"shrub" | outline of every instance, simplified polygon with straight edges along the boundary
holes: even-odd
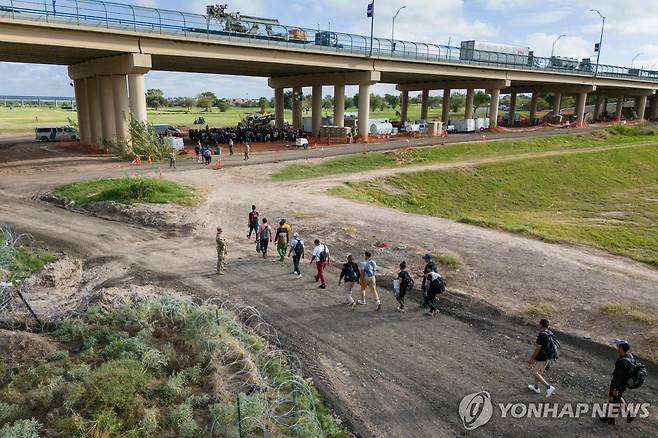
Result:
[[[20,409],[16,405],[3,402],[0,402],[0,427],[6,423],[15,419]]]
[[[88,404],[97,409],[105,409],[112,410],[118,414],[127,416],[131,419],[141,415],[142,403],[138,394],[144,392],[149,381],[150,377],[140,362],[132,359],[119,359],[102,364],[98,369],[93,371],[90,377],[91,381]]]
[[[16,420],[12,425],[6,424],[0,431],[0,437],[5,438],[39,438],[39,432],[42,427],[40,423],[33,419],[29,420]]]

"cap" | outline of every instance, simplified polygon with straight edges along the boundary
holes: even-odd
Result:
[[[297,238],[298,236],[299,238],[299,234],[296,232],[294,232],[293,235],[293,237]]]
[[[616,346],[623,346],[627,348],[628,349],[630,348],[630,344],[627,340],[623,339],[616,339],[614,342]]]
[[[425,260],[429,260],[432,259],[432,254],[430,253],[426,253],[421,257]]]

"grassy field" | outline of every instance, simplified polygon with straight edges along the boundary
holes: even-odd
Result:
[[[480,142],[453,144],[428,148],[379,153],[330,159],[318,164],[298,164],[286,166],[272,175],[273,179],[279,181],[300,179],[352,173],[383,168],[455,161],[536,152],[569,150],[616,145],[652,140],[658,142],[658,137],[651,137],[635,131],[627,132],[612,131],[610,132],[596,132],[591,134],[528,138],[490,142]]]
[[[361,183],[348,183],[330,190],[333,194],[356,200],[399,209],[406,212],[436,216],[471,224],[502,229],[539,237],[546,240],[590,245],[658,267],[658,234],[655,229],[658,222],[658,142],[649,145],[572,155],[529,159],[507,162],[481,165],[471,169],[414,173]]]
[[[33,133],[36,126],[61,125],[67,125],[69,119],[77,122],[77,115],[75,111],[44,107],[15,107],[11,110],[7,107],[0,106],[0,134]],[[164,108],[157,110],[149,109],[148,114],[149,121],[154,124],[163,123],[173,124],[179,127],[192,128],[196,117],[203,116],[207,124],[213,127],[235,126],[242,118],[244,114],[259,112],[258,108],[240,108],[232,107],[222,113],[215,107],[210,113],[196,107],[190,110],[183,108]],[[388,108],[383,111],[376,111],[371,113],[371,118],[380,119],[397,119],[396,110]],[[420,119],[420,105],[409,105],[408,116],[410,120]],[[439,118],[441,114],[440,108],[429,108],[429,118]],[[292,121],[292,112],[286,109],[285,116],[286,121]],[[346,109],[346,113],[357,113],[357,108]],[[325,115],[332,115],[332,110],[325,111]],[[454,114],[455,117],[464,117],[458,114]],[[310,116],[310,112],[303,115]]]
[[[102,179],[72,183],[58,188],[54,193],[59,196],[68,199],[82,205],[94,202],[113,201],[124,204],[141,203],[155,203],[159,204],[170,203],[185,205],[192,205],[199,199],[199,195],[191,188],[166,180],[153,178],[139,177],[137,178],[109,179]]]

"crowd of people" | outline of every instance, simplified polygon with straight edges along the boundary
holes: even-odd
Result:
[[[228,144],[231,140],[235,143],[239,144],[257,142],[270,142],[283,141],[294,142],[299,138],[305,137],[302,129],[297,130],[292,127],[288,127],[280,129],[275,128],[268,124],[259,125],[247,124],[240,124],[236,127],[216,128],[211,128],[206,125],[205,129],[190,129],[188,133],[190,140],[194,143],[199,142],[213,146],[224,144]]]
[[[301,261],[307,258],[305,242],[298,232],[294,232],[285,219],[280,220],[277,227],[274,231],[266,218],[261,218],[256,206],[252,205],[247,221],[248,229],[247,239],[255,237],[256,249],[265,260],[268,256],[269,243],[275,244],[279,261],[284,261],[287,256],[293,261],[293,274],[298,279],[302,279]],[[609,389],[607,410],[599,417],[602,422],[615,425],[615,418],[622,417],[630,424],[639,414],[625,408],[627,404],[623,397],[626,390],[637,388],[643,384],[646,378],[646,367],[636,360],[630,352],[631,346],[627,340],[617,339],[615,343],[617,350],[617,357]],[[354,311],[357,306],[365,306],[367,302],[366,293],[369,291],[376,304],[375,311],[380,311],[382,306],[377,287],[377,275],[378,267],[370,251],[365,251],[363,261],[357,264],[353,254],[347,254],[339,274],[338,285],[343,284],[344,298],[342,302]],[[560,355],[560,344],[551,330],[549,320],[542,318],[539,322],[539,332],[528,360],[532,382],[527,389],[539,395],[544,388],[547,399],[551,397],[557,389],[546,380],[544,374],[549,368],[549,361],[557,359]],[[438,315],[437,296],[446,291],[446,284],[430,254],[422,255],[424,266],[421,276],[422,307],[428,307],[427,315],[434,317]],[[326,268],[333,262],[328,245],[319,239],[315,239],[309,259],[314,268],[314,279],[320,289],[327,289]],[[393,291],[400,312],[406,312],[405,296],[413,289],[415,281],[408,269],[406,260],[399,263],[399,271],[393,282]],[[223,259],[226,253],[226,245],[218,228],[217,242],[218,260],[218,273],[223,273],[224,266]],[[354,299],[355,288],[359,293],[358,299]]]

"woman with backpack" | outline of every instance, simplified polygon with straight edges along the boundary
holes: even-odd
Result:
[[[262,224],[259,228],[258,234],[257,236],[258,240],[258,244],[264,260],[267,256],[268,243],[272,241],[272,234],[270,226],[267,222],[267,218],[263,218]]]
[[[351,307],[353,311],[355,307],[355,301],[353,298],[352,293],[354,286],[359,282],[360,276],[359,266],[354,262],[352,254],[348,254],[347,261],[343,266],[340,275],[338,284],[340,285],[342,281],[344,281],[345,299],[344,304],[352,306]]]
[[[406,269],[406,261],[404,261],[399,264],[400,270],[397,279],[399,282],[399,293],[396,298],[400,306],[398,310],[403,313],[407,310],[405,310],[404,298],[408,290],[412,289],[414,285],[414,281],[411,275]]]

